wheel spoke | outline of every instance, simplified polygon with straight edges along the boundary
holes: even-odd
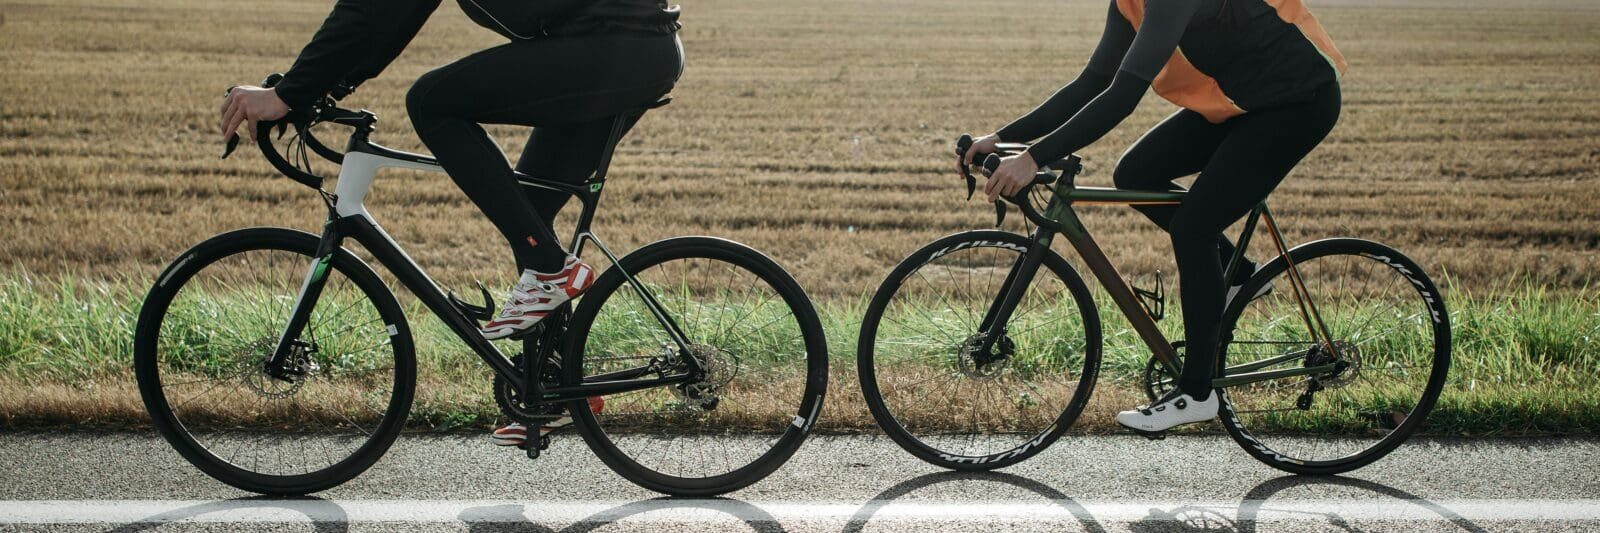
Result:
[[[907,448],[923,458],[943,465],[941,454],[992,458],[985,465],[1001,465],[1000,456],[1021,458],[1037,451],[1037,447],[1024,448],[1065,414],[1070,421],[1076,413],[1066,413],[1078,393],[1083,366],[1099,364],[1083,326],[1093,308],[1068,290],[1067,276],[1076,281],[1076,273],[1047,260],[1028,285],[1006,325],[1007,334],[993,340],[991,353],[979,353],[978,325],[1005,288],[1004,281],[1026,244],[985,231],[978,235],[961,235],[936,242],[913,254],[882,286],[894,292],[880,295],[864,320],[872,325],[871,351],[860,355],[863,370],[870,366],[874,380],[866,399],[891,415],[885,429],[921,443],[925,448]],[[927,447],[939,451],[930,457]]]
[[[1393,448],[1385,444],[1405,439],[1416,424],[1400,424],[1419,406],[1430,403],[1440,390],[1427,379],[1438,363],[1434,354],[1448,352],[1447,341],[1437,336],[1432,323],[1425,316],[1430,308],[1409,276],[1420,276],[1420,269],[1408,264],[1403,272],[1388,262],[1403,257],[1393,251],[1368,252],[1374,245],[1323,242],[1321,250],[1302,254],[1295,262],[1308,290],[1316,294],[1318,311],[1333,337],[1332,348],[1306,340],[1304,326],[1294,327],[1296,301],[1291,291],[1276,291],[1249,303],[1231,323],[1233,337],[1241,339],[1228,344],[1226,366],[1236,367],[1281,356],[1308,346],[1303,355],[1250,371],[1265,371],[1339,364],[1332,372],[1289,377],[1230,388],[1227,397],[1235,416],[1222,419],[1252,439],[1251,453],[1281,469],[1305,473],[1333,473],[1345,471]],[[1273,353],[1269,346],[1287,346],[1292,351]],[[1281,272],[1274,284],[1288,284]],[[1300,463],[1280,461],[1274,457],[1288,457]]]
[[[386,323],[367,288],[384,290],[374,277],[365,285],[353,281],[338,266],[329,270],[322,295],[302,333],[307,349],[291,349],[286,365],[303,367],[306,373],[283,380],[267,376],[263,365],[278,341],[312,260],[307,251],[283,250],[266,241],[233,247],[228,253],[198,252],[186,260],[191,274],[181,286],[163,287],[170,297],[152,347],[136,349],[161,379],[159,394],[168,401],[162,415],[177,423],[162,430],[185,432],[199,458],[259,475],[227,481],[261,491],[281,490],[260,484],[289,475],[324,479],[331,486],[357,474],[352,471],[334,473],[328,469],[359,453],[382,453],[383,449],[363,446],[398,429],[403,417],[391,417],[396,385],[411,386],[397,376],[399,356],[386,329],[374,325]]]

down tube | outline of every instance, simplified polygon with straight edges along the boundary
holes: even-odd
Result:
[[[395,241],[374,222],[362,215],[353,215],[342,218],[339,222],[347,225],[348,233],[364,246],[382,264],[387,268],[442,321],[498,374],[511,382],[519,391],[526,390],[526,381],[501,352],[479,332],[479,326],[459,312],[440,289],[398,245]]]
[[[1154,356],[1165,365],[1175,375],[1180,367],[1174,349],[1118,272],[1072,211],[1064,209],[1057,219],[1062,224],[1062,233],[1113,300]]]

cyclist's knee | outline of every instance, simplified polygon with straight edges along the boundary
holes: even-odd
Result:
[[[420,131],[425,129],[442,116],[439,106],[440,96],[435,94],[444,79],[444,69],[440,68],[427,72],[416,81],[407,93],[406,104],[409,117],[413,124],[414,128]]]
[[[1123,157],[1117,164],[1113,171],[1113,180],[1116,187],[1123,189],[1141,190],[1150,189],[1165,189],[1160,180],[1154,180],[1150,178],[1151,173],[1146,165],[1139,163],[1135,158]]]

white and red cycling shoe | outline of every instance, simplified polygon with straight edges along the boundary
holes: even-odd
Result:
[[[592,285],[595,279],[592,269],[574,256],[568,255],[561,271],[551,274],[525,270],[516,286],[512,289],[510,299],[497,315],[480,328],[484,336],[491,340],[507,338],[526,331],[531,328],[556,308],[580,295]]]
[[[500,446],[519,446],[525,443],[528,437],[528,428],[520,423],[513,423],[495,430],[491,435],[491,439],[494,444]],[[562,416],[552,421],[540,426],[538,435],[542,437],[556,429],[570,425],[572,421],[571,415],[563,414]],[[587,402],[592,413],[597,414],[601,413],[605,403],[603,397],[590,397]]]

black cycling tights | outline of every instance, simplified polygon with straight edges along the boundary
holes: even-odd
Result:
[[[610,33],[513,42],[479,52],[423,75],[408,92],[407,107],[416,132],[450,176],[508,240],[519,268],[547,272],[559,271],[565,255],[550,225],[570,195],[547,190],[524,191],[502,151],[479,124],[514,124],[534,127],[515,170],[534,176],[576,183],[588,178],[597,166],[615,114],[645,106],[669,91],[682,72],[682,49],[675,35],[623,32]]]
[[[1183,203],[1176,206],[1140,206],[1135,208],[1169,232],[1180,277],[1187,353],[1179,386],[1186,393],[1200,400],[1209,396],[1226,288],[1223,278],[1223,263],[1233,252],[1234,246],[1221,233],[1262,201],[1300,161],[1329,134],[1341,111],[1341,92],[1336,82],[1325,85],[1310,101],[1249,112],[1220,124],[1212,124],[1197,113],[1186,110],[1176,113],[1148,132],[1123,155],[1113,174],[1119,188],[1145,190],[1181,190],[1172,180],[1199,172]]]

